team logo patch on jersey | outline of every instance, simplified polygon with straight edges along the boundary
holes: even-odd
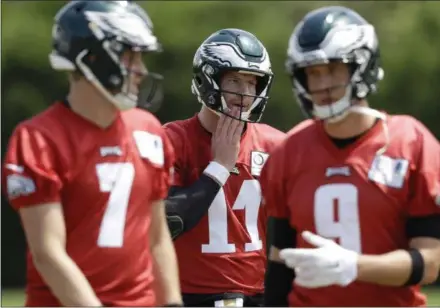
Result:
[[[133,134],[137,147],[142,158],[146,159],[157,165],[162,166],[164,165],[164,157],[163,142],[161,137],[150,133],[145,131],[134,131]]]
[[[111,156],[111,155],[116,156],[122,156],[122,151],[120,147],[118,146],[103,146],[105,147],[100,147],[100,154],[102,157]]]
[[[351,174],[349,166],[345,166],[341,167],[328,167],[326,170],[326,177],[331,177],[337,175],[348,176],[352,175]]]
[[[251,154],[251,175],[256,176],[260,176],[263,167],[269,156],[269,154],[264,152],[258,151],[252,151]]]
[[[375,157],[372,164],[367,177],[371,180],[393,188],[402,188],[409,164],[408,160],[402,159],[395,159],[384,155],[380,155]]]
[[[12,199],[16,198],[20,196],[26,196],[31,194],[35,192],[36,188],[34,181],[30,178],[19,174],[12,174],[7,176],[7,192],[10,199]]]

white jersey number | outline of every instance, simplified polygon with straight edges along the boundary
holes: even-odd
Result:
[[[232,253],[236,251],[236,244],[228,242],[228,209],[226,201],[226,197],[223,189],[221,188],[210,207],[208,211],[209,235],[209,244],[203,244],[201,248],[203,253]],[[247,231],[251,239],[251,243],[245,243],[245,252],[254,251],[262,249],[262,242],[259,236],[258,225],[258,217],[261,200],[260,185],[258,180],[253,179],[251,180],[244,180],[236,200],[231,210],[245,210],[245,223]],[[236,219],[234,216],[229,219]]]
[[[321,236],[328,238],[338,238],[341,246],[350,250],[361,253],[361,237],[359,213],[358,189],[353,184],[328,184],[319,187],[315,193],[314,200],[314,210],[316,231]]]
[[[125,163],[101,163],[96,165],[96,171],[101,192],[110,192],[110,194],[102,221],[100,227],[97,245],[100,247],[123,247],[124,234],[127,210],[135,173],[134,167],[132,163]]]

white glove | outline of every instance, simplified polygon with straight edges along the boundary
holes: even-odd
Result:
[[[280,258],[284,260],[285,265],[295,270],[295,283],[302,287],[311,288],[323,287],[333,285],[346,286],[354,281],[357,277],[357,267],[358,253],[347,250],[331,240],[323,238],[308,231],[305,231],[301,233],[305,241],[318,248],[304,249],[305,248],[286,249],[280,250]]]

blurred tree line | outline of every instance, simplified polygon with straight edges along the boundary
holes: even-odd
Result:
[[[149,57],[146,63],[150,70],[165,75],[165,100],[157,115],[163,123],[192,116],[200,107],[190,92],[193,56],[200,43],[210,34],[222,28],[241,28],[255,34],[265,45],[271,57],[275,78],[270,100],[263,118],[264,122],[286,131],[303,118],[292,95],[290,82],[283,70],[288,39],[295,25],[308,10],[327,5],[344,5],[354,9],[375,25],[379,36],[385,78],[380,84],[379,93],[369,99],[374,107],[393,113],[408,113],[420,119],[439,139],[440,135],[439,108],[437,101],[440,97],[440,41],[438,37],[440,30],[440,2],[428,1],[358,1],[294,1],[139,1],[147,10],[155,26],[155,33],[165,48],[163,53]],[[67,88],[67,77],[51,70],[48,59],[51,48],[51,33],[54,15],[66,1],[3,1],[1,13],[2,31],[1,43],[2,53],[2,87],[1,91],[2,109],[2,158],[10,135],[15,125],[20,121],[30,117],[45,108],[55,100],[64,98]],[[24,284],[25,244],[17,216],[4,201],[2,212],[2,287]]]

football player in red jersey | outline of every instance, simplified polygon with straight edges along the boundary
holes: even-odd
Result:
[[[142,59],[144,52],[159,51],[159,44],[152,32],[152,24],[145,11],[135,3],[126,1],[71,1],[56,14],[53,32],[53,51],[49,59],[54,70],[70,72],[70,91],[65,101],[56,103],[41,113],[19,124],[10,139],[2,173],[4,186],[10,202],[20,215],[29,247],[28,261],[26,306],[154,306],[157,288],[160,304],[181,305],[181,298],[177,265],[173,244],[167,224],[163,201],[168,192],[173,155],[171,146],[159,121],[151,113],[133,107],[143,98],[141,82],[148,73]]]
[[[186,306],[257,306],[262,304],[265,264],[265,238],[267,217],[261,206],[259,178],[261,170],[273,146],[281,141],[285,134],[265,124],[253,123],[259,121],[267,102],[273,76],[269,56],[264,46],[253,34],[239,29],[224,29],[214,33],[203,42],[196,52],[193,65],[192,91],[202,105],[200,112],[191,118],[168,123],[165,127],[176,154],[174,181],[167,200],[167,214],[177,252],[183,297]]]
[[[325,7],[308,13],[294,30],[289,42],[287,66],[300,105],[309,118],[292,129],[283,143],[273,151],[263,170],[261,183],[269,217],[274,220],[274,236],[269,241],[271,245],[266,281],[265,303],[270,306],[413,306],[426,306],[426,299],[419,289],[421,285],[435,281],[439,272],[440,250],[440,145],[434,136],[417,119],[404,115],[388,115],[368,107],[367,95],[374,92],[383,73],[379,60],[378,40],[373,26],[354,11],[343,7]]]

